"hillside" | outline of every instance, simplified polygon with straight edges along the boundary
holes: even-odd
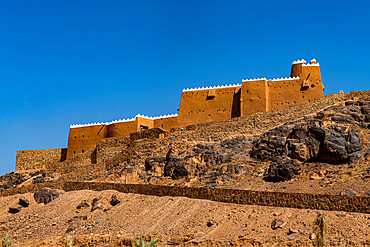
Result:
[[[188,246],[269,246],[312,246],[311,234],[316,212],[324,212],[327,220],[327,241],[334,246],[364,246],[369,244],[369,231],[370,165],[370,90],[343,95],[333,94],[312,102],[265,113],[259,113],[229,120],[189,126],[168,131],[157,128],[135,133],[128,137],[106,138],[84,153],[75,155],[63,161],[49,162],[47,169],[26,173],[6,174],[0,178],[0,212],[0,229],[9,233],[19,246],[62,246],[67,235],[74,236],[75,246],[131,246],[133,237],[144,236],[148,239],[158,237],[160,241],[159,246],[177,245]],[[221,202],[208,197],[194,196],[190,199],[171,194],[171,188],[175,191],[177,187],[221,189],[236,189],[248,191],[279,193],[304,193],[308,195],[326,195],[330,203],[323,202],[325,211],[311,207],[312,203],[287,201],[287,207],[275,207],[280,203],[273,201],[267,205],[260,202],[243,205]],[[130,184],[142,185],[135,194],[106,190],[99,192],[75,188],[70,189],[62,184],[67,181]],[[32,193],[45,186],[66,190],[45,204],[36,203]],[[332,205],[348,197],[357,198],[364,203],[360,213],[345,212],[354,210],[335,211]],[[30,205],[13,214],[8,212],[10,206],[17,208],[17,203],[23,192]],[[286,225],[274,230],[271,226],[273,219],[283,219]],[[169,196],[159,197],[150,195],[163,195],[159,186],[169,186]],[[86,199],[85,210],[76,207]],[[148,185],[153,185],[154,191],[148,194]],[[113,206],[111,202],[115,197],[119,202]],[[221,201],[232,202],[231,198]]]

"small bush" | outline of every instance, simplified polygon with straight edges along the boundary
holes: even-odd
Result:
[[[12,247],[13,245],[11,240],[8,234],[6,232],[5,235],[2,241],[2,247]]]
[[[315,235],[315,240],[314,238],[315,244],[315,246],[319,247],[323,247],[324,245],[324,241],[326,228],[325,223],[325,218],[323,214],[319,212],[314,222],[314,227],[313,231]]]
[[[134,238],[135,246],[138,247],[145,247],[145,243],[142,237],[140,238],[140,242],[135,239]],[[149,242],[147,247],[154,247],[155,245],[158,241],[158,239],[155,239]]]
[[[73,237],[71,236],[67,236],[65,242],[65,247],[72,247],[73,245]]]

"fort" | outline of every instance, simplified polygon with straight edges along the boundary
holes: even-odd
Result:
[[[42,169],[45,164],[46,156],[50,156],[51,151],[54,160],[64,160],[76,154],[83,153],[95,146],[97,142],[105,138],[114,137],[124,137],[138,131],[155,128],[160,128],[167,131],[173,128],[179,128],[197,124],[223,120],[250,115],[254,113],[272,111],[299,104],[311,102],[324,96],[324,86],[322,82],[319,63],[314,59],[307,63],[304,59],[292,62],[291,72],[289,77],[274,79],[259,78],[242,80],[242,84],[184,89],[182,93],[178,114],[154,117],[138,115],[130,119],[123,119],[105,123],[75,124],[70,126],[67,149],[17,151],[16,171]],[[30,162],[29,156],[33,156]]]

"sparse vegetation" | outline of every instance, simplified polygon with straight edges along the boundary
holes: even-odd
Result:
[[[66,237],[65,243],[65,247],[72,247],[73,245],[73,237],[69,235]]]
[[[315,246],[319,247],[323,247],[324,245],[324,241],[326,228],[325,223],[325,218],[323,214],[319,212],[314,222],[314,224],[313,231],[315,235],[315,239],[313,239],[315,243]]]
[[[12,247],[13,245],[13,244],[8,234],[6,232],[5,235],[2,241],[2,247]]]
[[[135,245],[137,247],[146,247],[145,244],[144,240],[141,236],[140,241],[140,243],[138,240],[134,239]],[[155,245],[158,241],[157,237],[156,239],[154,239],[149,242],[147,247],[154,247]]]

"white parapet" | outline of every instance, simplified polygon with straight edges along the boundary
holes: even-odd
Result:
[[[187,88],[182,90],[182,92],[194,91],[201,90],[218,89],[224,88],[237,87],[241,86],[241,84],[231,84],[227,85],[221,85],[215,86],[203,87]]]
[[[100,122],[95,123],[79,124],[74,124],[70,125],[70,128],[76,128],[94,126],[105,125],[109,125],[119,123],[135,121],[135,120],[137,117],[154,120],[159,119],[165,118],[176,117],[179,115],[177,114],[172,114],[157,116],[146,116],[139,114],[137,114],[134,118],[130,118],[124,119],[115,120],[108,122],[104,122],[100,123]]]

